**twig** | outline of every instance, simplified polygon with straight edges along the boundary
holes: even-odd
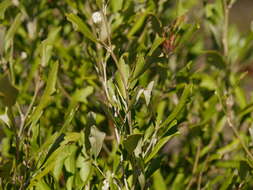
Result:
[[[243,140],[240,136],[238,131],[232,122],[232,119],[230,115],[228,115],[227,120],[229,126],[233,131],[235,135],[238,139],[241,145],[246,153],[250,158],[253,162],[253,156],[251,152],[249,150],[245,144]]]
[[[132,132],[132,127],[131,110],[129,109],[130,101],[130,100],[128,92],[128,87],[126,79],[124,76],[124,74],[120,66],[118,59],[113,50],[113,46],[111,42],[111,37],[109,28],[108,23],[106,16],[106,6],[104,6],[102,12],[103,21],[105,24],[107,34],[108,44],[108,45],[101,41],[100,42],[103,46],[110,54],[115,63],[121,77],[126,95],[126,99],[127,105],[126,112],[128,120],[129,129],[130,135]]]
[[[229,126],[233,131],[233,132],[238,139],[241,145],[246,153],[250,158],[253,162],[253,156],[245,144],[242,138],[240,137],[239,132],[236,128],[233,121],[232,117],[232,113],[231,108],[233,106],[227,103],[225,108],[224,104],[220,98],[221,103],[223,107],[224,113],[226,114],[227,118],[227,122]],[[227,1],[225,0],[222,1],[223,5],[224,18],[223,31],[223,37],[222,39],[224,52],[223,53],[226,60],[228,63],[228,33],[229,15],[229,11],[232,6],[233,3],[227,4]],[[232,96],[231,97],[232,99]]]
[[[194,176],[197,170],[197,168],[200,156],[200,142],[197,148],[197,151],[194,163],[192,172],[193,176],[187,186],[186,190],[189,190],[195,180]]]
[[[226,0],[221,1],[223,2],[224,19],[223,30],[222,42],[223,44],[223,52],[225,57],[227,58],[228,54],[228,31],[229,15],[229,8],[227,4]]]
[[[26,121],[31,111],[36,99],[41,86],[40,81],[40,80],[36,81],[35,82],[35,89],[33,97],[25,114],[21,119],[21,122],[18,136],[21,137],[25,124]]]
[[[65,97],[69,100],[71,100],[71,95],[66,91],[61,83],[61,82],[58,78],[57,83],[57,84],[59,88],[62,92]]]

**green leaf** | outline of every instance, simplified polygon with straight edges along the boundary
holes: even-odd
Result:
[[[91,129],[89,139],[91,146],[91,151],[93,155],[94,155],[96,159],[97,158],[102,148],[103,143],[105,136],[106,136],[104,132],[99,131],[95,126],[92,126]]]
[[[145,21],[148,15],[147,12],[145,12],[139,15],[136,15],[137,18],[135,23],[128,33],[127,37],[130,38],[137,32],[139,31],[144,24]]]
[[[52,29],[49,34],[47,39],[42,42],[41,45],[41,64],[43,67],[47,66],[48,63],[51,57],[51,53],[52,53],[53,46],[61,29],[61,27],[57,27],[57,28]]]
[[[41,156],[40,158],[37,158],[38,159],[44,160],[42,159],[46,157],[43,156],[48,152],[49,152],[50,146],[52,146],[55,142],[58,136],[58,133],[57,132],[55,133],[48,138],[42,145],[41,147],[33,152],[32,153],[31,159],[35,159],[36,161],[36,158],[36,157],[39,153]],[[60,142],[58,142],[57,146],[58,146]]]
[[[234,88],[236,99],[241,109],[245,108],[247,105],[247,101],[246,96],[243,90],[243,89],[238,86],[237,86]]]
[[[155,130],[155,127],[152,125],[151,125],[145,130],[143,142],[145,142],[151,137]]]
[[[238,170],[241,181],[242,180],[246,178],[249,174],[251,170],[250,166],[249,165],[246,161],[240,161],[239,172]]]
[[[32,126],[36,124],[41,116],[45,107],[47,106],[51,99],[51,95],[55,92],[55,85],[56,85],[58,69],[59,65],[58,61],[54,62],[48,77],[47,82],[46,88],[40,100],[40,102],[38,106],[37,106],[35,110],[32,114],[29,121],[32,123]]]
[[[9,80],[7,73],[6,74],[0,77],[0,97],[3,97],[3,104],[6,106],[13,106],[15,104],[18,94],[18,90],[13,86]]]
[[[229,185],[233,182],[234,174],[231,172],[229,172],[229,173],[225,179],[224,180],[221,187],[220,186],[220,190],[223,190],[229,189],[233,188]]]
[[[137,57],[135,67],[133,74],[132,79],[133,80],[137,78],[142,74],[144,73],[145,69],[145,59],[143,54],[138,54]]]
[[[160,170],[157,170],[153,175],[153,185],[154,189],[165,190],[167,190],[166,184],[164,179],[162,175],[161,174]]]
[[[8,111],[6,108],[5,113],[1,114],[0,115],[0,120],[3,122],[9,127],[11,126],[11,122],[8,116]]]
[[[67,153],[68,151],[69,155],[65,161],[64,160],[64,165],[67,172],[74,174],[75,170],[76,161],[75,158],[76,153],[77,149],[77,146],[73,145],[67,146],[68,148],[66,149],[68,149]]]
[[[90,161],[86,161],[82,164],[84,165],[81,167],[79,174],[80,172],[80,176],[82,180],[82,181],[86,183],[89,178],[90,175],[92,170],[91,171],[92,167],[91,163]]]
[[[122,97],[126,98],[126,91],[123,80],[125,80],[125,82],[127,82],[129,77],[129,72],[130,74],[129,69],[130,71],[129,67],[130,66],[126,64],[124,60],[124,56],[128,56],[127,54],[123,54],[120,58],[119,62],[119,66],[122,73],[122,76],[119,71],[116,72],[115,77],[116,81],[118,85],[118,87]]]
[[[79,172],[81,180],[82,180],[85,184],[91,175],[92,171],[92,165],[90,160],[87,160],[82,156],[80,154],[76,162],[76,166],[81,169],[80,170]]]
[[[172,185],[172,189],[175,190],[185,190],[184,183],[183,182],[185,179],[185,175],[182,173],[178,173],[174,180],[173,184]]]
[[[37,174],[34,174],[36,175],[32,178],[28,187],[28,189],[33,187],[35,184],[35,187],[37,183],[46,175],[54,168],[55,164],[53,161],[52,163],[51,163],[48,165],[47,166],[45,169],[40,172],[37,172]]]
[[[161,127],[164,127],[171,123],[172,121],[176,119],[182,110],[186,105],[188,99],[191,93],[193,86],[194,85],[186,85],[185,87],[182,95],[177,106],[174,109],[167,119],[161,124]]]
[[[163,119],[164,115],[164,113],[167,103],[167,101],[160,101],[157,106],[157,112],[156,110],[157,115],[156,120],[156,125],[159,125]]]
[[[238,147],[239,143],[240,143],[238,139],[233,140],[231,143],[230,143],[225,146],[222,146],[224,147],[218,149],[217,152],[220,156],[224,156],[223,155],[233,151],[234,150]]]
[[[155,155],[156,157],[156,155],[161,148],[173,137],[180,134],[181,133],[177,132],[169,136],[163,138],[158,141],[158,142],[153,149],[152,152],[145,157],[145,163],[148,163]]]
[[[131,82],[138,78],[140,76],[145,73],[145,71],[152,65],[150,64],[155,64],[156,62],[156,64],[160,62],[162,63],[167,61],[167,59],[162,57],[150,56],[146,56],[146,58],[145,59],[143,54],[138,54],[137,57],[135,68],[133,74],[131,78]]]
[[[145,186],[145,182],[146,182],[144,174],[141,172],[138,176],[138,180],[141,187],[141,190],[144,190]]]
[[[96,4],[101,10],[103,7],[103,0],[96,0]]]
[[[64,122],[61,129],[60,128],[60,133],[66,132],[65,131],[70,124],[73,119],[78,108],[78,106],[77,102],[72,100],[65,114],[64,118]]]
[[[161,37],[162,35],[162,33],[163,31],[161,22],[157,16],[153,14],[149,14],[151,19],[152,27],[153,31],[160,35]]]
[[[51,147],[45,160],[38,170],[35,173],[32,177],[29,184],[28,188],[29,190],[29,187],[32,187],[37,184],[38,180],[39,181],[46,175],[50,172],[53,171],[56,165],[57,160],[58,162],[58,157],[65,157],[70,156],[73,152],[69,150],[72,149],[73,149],[71,144],[75,143],[76,142],[80,139],[80,133],[68,133],[64,138],[64,140],[60,139],[61,140],[56,139],[56,140]],[[52,146],[59,146],[56,148],[52,148]],[[71,167],[71,171],[73,166],[71,165],[66,167]],[[70,168],[66,168],[69,169],[70,171]],[[60,142],[60,146],[57,145],[59,145]]]
[[[142,134],[132,134],[134,135],[129,135],[124,141],[124,143],[123,141],[124,146],[130,155],[131,154],[132,154],[136,147],[138,143],[142,136]]]
[[[94,89],[92,86],[88,86],[85,88],[79,89],[74,93],[73,98],[74,101],[85,103],[89,103],[87,101],[87,97],[91,95],[93,93]]]
[[[209,51],[203,51],[202,53],[206,55],[207,57],[207,62],[210,64],[215,66],[216,68],[221,69],[225,69],[226,67],[226,63],[224,58],[220,53],[220,52],[212,50],[207,50]]]
[[[253,110],[253,103],[250,104],[245,107],[245,108],[240,111],[238,116],[236,117],[240,118],[240,120],[248,114],[252,112]]]
[[[59,155],[56,157],[55,162],[55,166],[53,170],[53,174],[57,181],[58,181],[62,172],[62,171],[64,164],[66,168],[69,173],[69,170],[75,171],[73,169],[73,165],[72,161],[76,161],[73,159],[75,156],[76,146],[70,145],[72,146],[64,147],[66,148],[61,148],[61,151],[59,151]],[[65,142],[68,138],[66,136]],[[71,166],[68,164],[72,164]],[[75,169],[75,164],[74,167]],[[69,142],[71,142],[70,140]]]
[[[21,23],[22,19],[22,15],[20,12],[15,18],[15,19],[11,26],[7,32],[5,38],[5,50],[6,50],[10,47],[11,43],[11,39],[12,41],[17,30]]]
[[[151,160],[151,161],[147,168],[145,173],[147,178],[148,178],[153,175],[153,174],[156,170],[160,169],[162,164],[161,165],[163,157],[162,155],[158,155],[158,156]]]
[[[146,104],[148,106],[150,102],[151,97],[151,93],[154,85],[154,81],[151,81],[148,85],[146,89],[145,89],[143,93],[145,98]]]
[[[59,181],[61,173],[62,173],[63,168],[65,159],[66,159],[68,155],[64,153],[65,154],[62,154],[56,158],[55,166],[53,170],[53,175],[57,182],[58,181]]]
[[[73,25],[77,27],[75,28],[82,33],[85,37],[96,43],[97,41],[97,40],[96,36],[92,33],[87,25],[83,22],[81,18],[76,15],[72,13],[68,14],[66,14],[67,19],[71,22],[72,22]]]
[[[124,0],[111,0],[110,2],[112,9],[114,13],[120,11],[122,9],[123,1]]]
[[[5,0],[1,2],[0,5],[0,19],[4,19],[5,12],[8,7],[12,5],[12,4],[11,0]]]
[[[150,50],[147,55],[149,56],[153,56],[152,55],[157,48],[165,41],[165,38],[162,38],[158,35],[156,35],[154,42],[153,42]]]
[[[163,136],[173,127],[177,125],[177,120],[174,120],[171,122],[170,123],[168,126],[169,127],[164,128],[166,127],[161,127],[161,129],[158,134],[160,135],[158,136]]]
[[[68,190],[72,190],[74,185],[74,178],[76,162],[75,157],[77,149],[78,148],[74,145],[70,145],[72,146],[68,146],[68,152],[71,154],[68,156],[69,157],[65,159],[64,164],[66,171],[71,174],[68,178],[67,181],[66,186]]]
[[[39,181],[38,182],[36,185],[36,190],[51,190],[51,188],[47,185],[43,179],[42,179]]]
[[[195,75],[194,76],[194,77],[201,80],[200,86],[208,89],[209,90],[216,90],[217,88],[217,83],[214,78],[213,76],[203,73],[199,73]]]

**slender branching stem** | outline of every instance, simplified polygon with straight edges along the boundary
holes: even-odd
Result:
[[[128,86],[125,76],[122,70],[118,59],[114,52],[113,47],[111,40],[111,33],[109,27],[108,21],[106,17],[106,6],[104,6],[102,12],[103,13],[102,15],[103,21],[105,24],[107,34],[108,44],[108,45],[103,42],[101,42],[101,43],[105,49],[109,52],[114,62],[115,63],[120,75],[121,79],[123,83],[124,89],[126,93],[126,101],[127,103],[126,112],[128,120],[129,129],[130,135],[132,132],[131,110],[129,109],[130,103],[130,99],[129,95]]]
[[[223,7],[224,17],[223,32],[222,38],[223,48],[223,52],[226,59],[227,59],[228,53],[228,32],[229,16],[229,8],[227,4],[226,0],[223,0]]]
[[[34,105],[36,99],[38,95],[39,89],[40,91],[41,83],[40,85],[40,80],[39,80],[35,82],[35,89],[33,97],[24,116],[25,117],[21,118],[21,123],[18,136],[21,137],[23,132],[26,121]]]
[[[229,15],[229,10],[231,9],[232,5],[232,3],[228,4],[227,1],[228,0],[224,0],[222,1],[223,5],[224,20],[223,27],[223,35],[222,39],[223,47],[223,54],[227,63],[229,63],[228,55],[229,51],[228,46],[228,33]],[[234,134],[239,141],[244,150],[251,160],[253,160],[253,156],[251,152],[249,150],[241,137],[240,138],[239,132],[235,126],[233,116],[232,109],[232,105],[222,103],[223,106],[223,109],[227,117],[227,122],[229,126],[232,130]],[[228,68],[230,69],[230,64]],[[222,100],[220,101],[222,102]],[[230,101],[232,101],[231,99]],[[232,96],[231,97],[232,99]]]

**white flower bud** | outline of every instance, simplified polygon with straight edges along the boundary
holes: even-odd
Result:
[[[98,24],[102,22],[102,15],[98,10],[96,13],[95,11],[92,15],[92,19],[95,24]]]
[[[26,59],[27,57],[27,53],[23,51],[21,53],[21,57],[22,59]]]

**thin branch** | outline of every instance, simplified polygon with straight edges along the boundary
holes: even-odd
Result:
[[[200,152],[200,146],[201,148],[200,144],[200,142],[197,148],[197,153],[196,154],[194,163],[192,172],[193,176],[187,186],[186,190],[189,190],[195,180],[195,177],[194,176],[197,170],[198,162],[199,164]]]
[[[226,58],[227,60],[228,52],[228,32],[229,16],[229,8],[227,4],[226,0],[223,0],[223,7],[224,17],[223,32],[222,40],[223,46],[223,51],[224,55]]]
[[[228,115],[227,120],[229,126],[233,131],[235,135],[238,139],[241,145],[246,153],[250,158],[253,162],[253,157],[252,153],[251,153],[241,137],[238,130],[237,130],[232,121],[232,119],[230,115]]]
[[[132,132],[132,126],[131,111],[129,110],[130,100],[128,92],[128,85],[126,79],[122,70],[119,63],[118,59],[113,50],[113,46],[111,40],[111,36],[109,27],[108,22],[106,16],[106,6],[104,6],[102,12],[103,21],[105,24],[107,34],[108,44],[108,45],[101,41],[100,42],[103,46],[110,54],[115,63],[121,77],[123,83],[124,89],[126,93],[126,99],[127,105],[126,112],[128,120],[129,129],[130,135]]]
[[[59,88],[62,92],[65,97],[69,100],[71,100],[71,96],[64,88],[60,80],[58,78],[57,83],[57,84]]]
[[[21,122],[19,132],[19,137],[21,136],[25,125],[25,123],[34,105],[36,99],[38,95],[39,89],[40,91],[41,85],[40,80],[36,81],[35,82],[35,89],[33,97],[25,114],[23,117],[22,119],[21,117]]]

